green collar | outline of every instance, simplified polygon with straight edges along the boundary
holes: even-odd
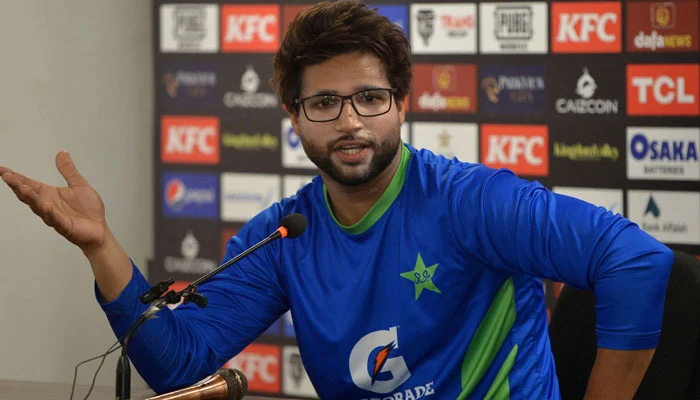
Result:
[[[408,147],[403,144],[400,164],[392,180],[382,195],[365,215],[358,222],[351,226],[345,226],[339,223],[332,212],[325,183],[323,187],[324,196],[329,213],[338,226],[339,226],[347,232],[351,234],[361,234],[367,230],[381,218],[398,196],[402,188],[405,181],[408,164],[411,155]]]

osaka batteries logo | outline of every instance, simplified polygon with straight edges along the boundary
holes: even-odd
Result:
[[[407,381],[411,375],[404,359],[400,354],[398,340],[397,327],[392,327],[388,330],[382,330],[371,332],[360,339],[352,349],[349,359],[349,367],[353,383],[359,388],[377,393],[389,393]]]

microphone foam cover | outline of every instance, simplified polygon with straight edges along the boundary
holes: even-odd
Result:
[[[304,215],[297,213],[292,213],[294,214],[289,214],[283,217],[280,225],[287,229],[288,233],[287,238],[294,238],[298,236],[304,232],[307,226],[307,221]]]

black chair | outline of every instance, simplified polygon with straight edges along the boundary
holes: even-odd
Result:
[[[641,400],[700,399],[700,260],[689,254],[674,250],[675,259],[671,272],[666,296],[660,341],[649,368],[634,398]],[[563,400],[575,399],[579,400],[584,397],[588,380],[594,363],[597,349],[595,329],[595,300],[592,292],[582,291],[566,286],[562,291],[552,314],[549,333]]]

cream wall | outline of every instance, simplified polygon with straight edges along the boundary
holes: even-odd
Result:
[[[152,17],[151,2],[146,0],[0,0],[0,164],[52,184],[64,184],[54,165],[54,154],[63,149],[70,151],[79,169],[102,195],[111,228],[136,263],[145,268],[147,258],[153,255],[153,96]],[[89,265],[80,251],[46,226],[4,185],[0,189],[0,357],[0,379],[67,382],[72,380],[74,366],[80,361],[101,353],[116,340],[94,298],[92,274]],[[116,356],[112,355],[97,380],[104,385],[113,385]],[[89,383],[97,364],[81,367],[80,382]],[[143,382],[134,377],[134,386],[142,386]]]

